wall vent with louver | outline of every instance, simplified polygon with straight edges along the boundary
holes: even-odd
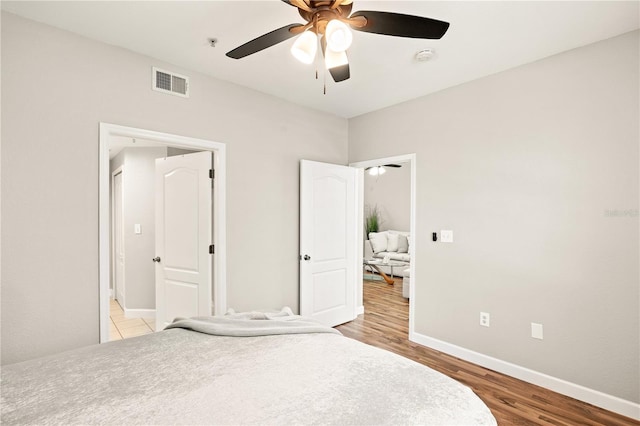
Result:
[[[153,81],[153,90],[185,97],[189,97],[189,84],[188,77],[153,67],[152,69]]]

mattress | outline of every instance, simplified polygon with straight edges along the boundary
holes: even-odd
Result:
[[[144,336],[82,348],[56,355],[2,367],[1,424],[159,424],[340,424],[496,425],[496,421],[486,406],[469,388],[438,372],[408,359],[345,337],[333,329],[295,317],[286,319],[216,318],[212,317],[177,321],[170,329]]]

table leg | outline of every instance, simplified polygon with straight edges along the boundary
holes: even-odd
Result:
[[[391,285],[394,284],[394,280],[385,274],[378,266],[374,264],[371,264],[367,266],[372,266],[381,276],[387,284]]]

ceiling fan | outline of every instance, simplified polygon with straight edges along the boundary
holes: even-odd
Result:
[[[336,83],[350,78],[349,66],[346,51],[352,43],[352,35],[349,28],[359,31],[399,37],[430,39],[440,39],[447,31],[450,23],[429,18],[382,11],[357,11],[352,14],[353,0],[281,0],[286,3],[297,8],[301,17],[305,19],[306,24],[290,24],[260,36],[226,53],[229,58],[240,59],[299,35],[291,49],[292,54],[301,62],[309,64],[315,60],[319,36],[326,67]]]
[[[386,165],[374,166],[365,168],[365,171],[368,171],[369,175],[374,176],[378,176],[384,174],[386,171],[384,167],[385,167],[399,168],[403,166],[399,164],[384,164]]]

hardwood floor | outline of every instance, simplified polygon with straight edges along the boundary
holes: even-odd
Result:
[[[337,327],[345,336],[394,352],[437,370],[469,386],[488,406],[500,425],[609,425],[613,426],[640,425],[639,422],[499,373],[422,346],[408,340],[408,301],[402,297],[402,279],[395,279],[395,285],[388,285],[383,282],[365,281],[363,287],[365,314],[360,316],[355,320]]]

